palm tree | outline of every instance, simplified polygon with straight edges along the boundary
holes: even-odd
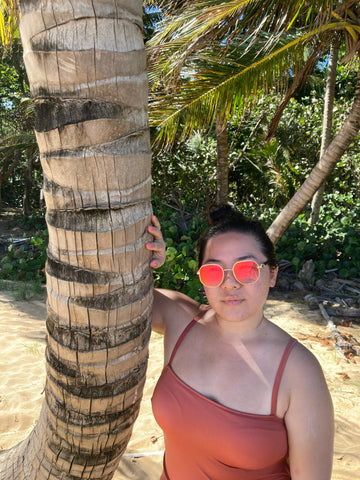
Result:
[[[142,1],[132,0],[64,2],[32,0],[21,3],[21,32],[25,59],[36,115],[36,133],[44,176],[44,187],[49,235],[47,274],[48,304],[45,398],[39,420],[29,437],[13,449],[0,455],[0,480],[111,479],[128,441],[138,412],[146,371],[150,325],[152,275],[148,266],[149,257],[144,247],[151,209],[150,198],[150,170],[151,158],[147,114],[147,82],[142,23]]]
[[[333,121],[333,112],[335,92],[338,58],[340,45],[338,35],[333,40],[331,44],[330,50],[328,71],[326,87],[324,107],[323,120],[322,135],[320,153],[320,157],[324,154],[331,141]],[[319,219],[320,209],[325,188],[325,182],[323,182],[312,198],[310,224],[315,225]]]
[[[326,177],[330,174],[334,166],[358,134],[360,127],[360,67],[358,72],[355,95],[351,110],[346,120],[340,130],[321,156],[320,159],[302,185],[269,227],[268,233],[273,242],[277,243],[287,228],[303,209],[321,185]]]
[[[159,130],[159,139],[166,142],[175,137],[174,132],[179,129],[188,134],[196,128],[213,126],[218,110],[224,109],[226,118],[230,117],[237,109],[241,109],[244,99],[256,94],[257,90],[284,83],[291,70],[295,75],[292,90],[308,74],[320,54],[327,49],[333,31],[345,33],[348,50],[347,60],[358,53],[360,35],[358,2],[351,0],[343,2],[318,1],[315,10],[313,2],[292,0],[285,2],[244,0],[180,2],[173,0],[168,7],[166,20],[151,43],[150,59],[157,58],[156,62],[152,61],[150,75],[155,92],[150,107],[152,122]],[[292,220],[298,215],[314,193],[313,189],[308,189],[305,204],[296,198],[291,203],[292,214],[288,216],[281,215],[281,222],[276,221],[269,230],[274,240],[280,238],[279,224],[286,230]],[[332,143],[327,159],[331,164],[330,169],[321,169],[322,175],[327,175],[344,150],[335,148]],[[355,138],[357,131],[350,127],[351,121],[344,124],[348,131],[350,143]],[[169,13],[172,3],[180,10],[173,18]],[[279,119],[292,91],[283,103],[275,120]],[[354,103],[351,120],[357,122],[357,109]],[[309,52],[305,66],[303,60],[305,51]],[[164,9],[164,2],[158,2]]]

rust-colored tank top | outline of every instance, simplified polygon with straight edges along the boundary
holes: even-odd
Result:
[[[286,428],[283,420],[276,416],[277,397],[283,371],[290,352],[296,340],[291,338],[281,359],[273,387],[270,415],[264,415],[245,413],[226,407],[204,396],[189,386],[176,375],[171,365],[174,357],[184,337],[200,317],[199,315],[186,327],[176,344],[168,364],[163,370],[153,393],[152,406],[155,419],[164,432],[165,446],[164,469],[160,480],[290,480],[290,473],[288,465],[288,444]]]

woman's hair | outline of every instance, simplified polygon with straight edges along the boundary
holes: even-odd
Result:
[[[262,252],[266,257],[270,268],[276,268],[277,264],[276,258],[275,247],[265,231],[264,227],[260,221],[247,219],[244,215],[234,209],[229,205],[222,205],[209,212],[209,221],[210,225],[200,238],[197,245],[198,255],[198,263],[199,267],[202,265],[206,246],[209,239],[218,235],[230,232],[236,232],[251,235],[258,241]]]

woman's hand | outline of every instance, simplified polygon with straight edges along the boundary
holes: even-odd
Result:
[[[154,237],[154,241],[146,244],[146,248],[152,252],[152,257],[150,261],[150,267],[154,268],[158,268],[162,266],[166,259],[166,248],[161,231],[161,227],[159,222],[156,216],[152,214],[151,220],[152,224],[148,228],[148,232]]]

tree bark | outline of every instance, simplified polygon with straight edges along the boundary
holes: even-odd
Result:
[[[328,72],[325,96],[323,119],[320,158],[325,152],[331,141],[333,118],[333,109],[335,93],[336,80],[339,49],[339,38],[336,36],[333,41],[330,48],[330,52]],[[323,182],[313,197],[311,205],[311,210],[310,225],[314,225],[318,222],[322,200],[325,189],[325,182]]]
[[[48,259],[46,268],[48,297],[45,398],[39,420],[29,437],[13,449],[0,455],[0,480],[40,480],[111,479],[128,442],[138,412],[146,372],[152,296],[152,275],[148,265],[149,255],[145,248],[150,214],[151,157],[147,111],[147,79],[142,27],[142,2],[138,0],[103,0],[61,1],[22,0],[21,5],[22,20],[21,27],[25,63],[35,106],[37,139],[44,176],[44,187],[49,235]]]
[[[311,199],[315,192],[331,172],[334,166],[340,159],[345,150],[346,150],[359,132],[360,124],[360,69],[359,67],[354,101],[350,112],[343,126],[328,147],[305,181],[299,189],[276,218],[267,231],[272,241],[276,244],[280,239],[283,234]]]

